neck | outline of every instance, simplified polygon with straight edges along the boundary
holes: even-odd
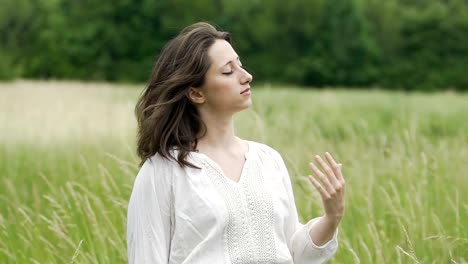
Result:
[[[200,111],[201,118],[205,124],[207,129],[205,134],[198,140],[198,144],[197,148],[201,151],[208,149],[226,149],[234,148],[239,145],[239,138],[236,137],[234,129],[233,119],[233,115],[225,115],[208,113]]]

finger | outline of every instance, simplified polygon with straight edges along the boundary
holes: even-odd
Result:
[[[326,151],[325,156],[328,162],[331,166],[335,174],[335,175],[340,182],[344,182],[344,178],[343,178],[341,170],[342,165],[340,162],[339,164],[333,159],[332,155],[328,152],[327,153]]]
[[[330,197],[330,196],[326,190],[324,188],[315,178],[310,175],[308,177],[309,180],[312,184],[319,192],[323,200],[324,199],[329,199]]]
[[[344,177],[342,175],[342,165],[341,163],[337,164],[339,165],[339,172],[338,176],[342,184],[346,183],[345,182]]]
[[[333,192],[334,188],[333,187],[326,176],[317,168],[313,162],[310,162],[309,165],[312,170],[320,180],[323,186],[327,192]]]
[[[326,174],[331,184],[336,187],[339,183],[338,184],[338,180],[333,171],[322,159],[319,155],[316,155],[315,158],[323,170]]]

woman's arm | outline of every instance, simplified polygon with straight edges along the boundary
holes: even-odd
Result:
[[[324,229],[323,224],[323,217],[319,217],[312,219],[304,225],[299,222],[292,186],[289,174],[283,160],[278,152],[275,157],[283,177],[283,183],[288,194],[289,206],[289,216],[285,224],[285,233],[288,240],[288,245],[295,264],[318,264],[323,263],[330,259],[336,252],[338,247],[338,229],[336,228],[330,230],[331,225]],[[314,242],[311,238],[316,237],[317,234],[320,238]],[[331,231],[331,237],[327,239],[329,235],[329,231]],[[325,243],[315,243],[323,241]]]
[[[168,263],[170,246],[171,220],[171,191],[169,170],[160,157],[155,157],[146,161],[141,168],[135,180],[130,200],[128,205],[127,224],[127,237],[128,263],[133,264]]]
[[[339,221],[327,218],[328,217],[324,216],[319,218],[318,218],[311,226],[309,233],[310,237],[314,244],[318,246],[322,246],[332,239],[338,227]]]

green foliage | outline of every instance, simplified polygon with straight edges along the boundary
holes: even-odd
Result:
[[[284,1],[275,0],[237,1],[219,0],[160,0],[71,1],[61,0],[0,0],[0,79],[29,78],[49,78],[140,82],[147,80],[156,56],[166,42],[184,27],[198,21],[209,21],[232,33],[235,47],[246,65],[258,81],[285,82],[301,85],[316,86],[378,86],[420,90],[451,89],[464,90],[468,89],[468,31],[468,3],[464,0],[432,1],[374,0],[306,0]]]
[[[303,82],[309,85],[348,85],[357,86],[372,83],[375,77],[375,60],[377,53],[377,48],[368,31],[368,27],[361,7],[359,1],[327,0],[323,9],[316,36],[319,37],[313,42],[313,47],[304,61],[306,64],[305,69],[309,66],[303,79]]]

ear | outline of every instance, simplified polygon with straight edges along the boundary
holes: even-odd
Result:
[[[186,95],[191,102],[195,104],[201,104],[205,103],[205,99],[206,100],[202,91],[198,88],[190,87],[186,94]]]

